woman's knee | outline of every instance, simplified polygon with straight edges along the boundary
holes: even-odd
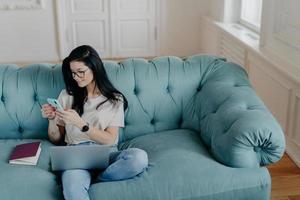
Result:
[[[147,153],[143,150],[135,148],[131,148],[129,149],[123,150],[117,157],[115,162],[113,163],[100,175],[99,180],[101,181],[122,180],[130,178],[132,178],[137,175],[141,173],[145,170],[148,165],[148,158]]]
[[[142,172],[148,165],[148,157],[147,152],[141,149],[135,148],[129,148],[131,149],[127,149],[129,154],[130,154],[131,162],[133,169]]]

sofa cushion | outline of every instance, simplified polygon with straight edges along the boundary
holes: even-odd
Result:
[[[14,148],[17,144],[30,142],[38,140],[31,140],[0,140],[0,189],[1,199],[17,200],[22,199],[40,199],[47,200],[62,199],[62,192],[61,186],[57,184],[57,180],[56,175],[50,172],[50,166],[49,147],[53,145],[46,140],[42,140],[42,144],[41,146],[42,150],[38,161],[37,166],[17,165],[13,165],[8,163],[9,156]]]
[[[39,199],[48,200],[53,200],[62,199],[62,190],[61,185],[57,185],[56,176],[52,173],[37,167],[25,166],[27,167],[21,166],[10,166],[7,164],[0,163],[0,189],[1,199],[18,200],[22,199],[23,200]]]
[[[97,199],[101,200],[112,199],[116,200],[133,199],[160,199],[164,200],[189,199],[269,199],[270,186],[271,182],[269,174],[266,168],[235,168],[227,167],[215,161],[211,156],[199,138],[199,134],[190,130],[179,129],[175,130],[165,131],[138,137],[120,145],[121,149],[135,147],[143,149],[148,153],[149,159],[149,167],[146,171],[135,178],[123,181],[99,183],[93,184],[90,189],[90,193],[91,199]]]

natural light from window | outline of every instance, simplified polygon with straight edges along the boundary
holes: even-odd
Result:
[[[257,32],[261,31],[260,30],[261,17],[262,7],[262,0],[241,0],[241,12],[240,23]]]

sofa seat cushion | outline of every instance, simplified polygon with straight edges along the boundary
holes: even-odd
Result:
[[[62,192],[61,185],[57,185],[57,176],[49,171],[50,169],[50,165],[49,148],[52,144],[46,140],[42,140],[42,150],[38,162],[37,166],[17,165],[13,165],[8,163],[9,156],[16,145],[22,143],[36,141],[38,140],[0,140],[0,189],[1,199],[19,200],[20,199],[40,199],[47,200],[62,199]]]
[[[52,173],[37,167],[33,167],[27,166],[28,167],[15,166],[11,166],[1,163],[0,166],[0,189],[1,199],[18,200],[22,199],[23,200],[39,199],[48,200],[52,200],[63,199],[62,192],[62,186],[57,184],[56,176]]]
[[[120,149],[124,149],[134,147],[143,149],[148,153],[149,161],[149,167],[145,172],[134,178],[123,181],[111,182],[102,182],[93,184],[90,189],[90,193],[91,199],[102,200],[115,199],[113,200],[153,199],[160,200],[205,199],[269,199],[271,183],[270,176],[266,168],[233,168],[225,166],[215,161],[211,156],[199,138],[199,134],[191,130],[178,129],[137,137],[120,145]]]

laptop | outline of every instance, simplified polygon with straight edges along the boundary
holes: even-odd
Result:
[[[53,171],[63,170],[78,169],[104,169],[108,167],[109,163],[109,157],[111,152],[115,151],[115,148],[105,145],[80,145],[76,146],[56,146],[50,147],[50,152],[51,166]]]

